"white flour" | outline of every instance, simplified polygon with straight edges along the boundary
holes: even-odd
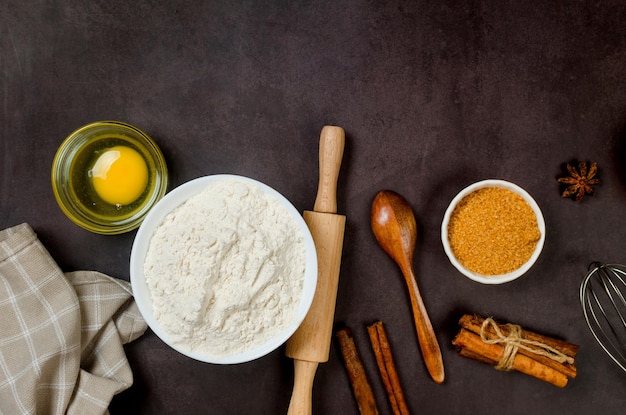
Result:
[[[303,286],[305,259],[304,243],[296,223],[276,198],[263,192],[254,185],[235,178],[210,184],[206,189],[169,213],[158,227],[150,243],[144,265],[145,278],[151,293],[154,314],[168,338],[181,349],[219,357],[230,356],[260,345],[285,328],[296,315]]]

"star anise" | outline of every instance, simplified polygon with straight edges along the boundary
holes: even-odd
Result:
[[[567,169],[570,176],[558,178],[558,182],[568,185],[566,189],[562,192],[561,196],[565,198],[574,196],[575,201],[580,202],[586,194],[593,194],[594,190],[592,186],[600,183],[599,179],[595,177],[598,168],[595,162],[591,163],[588,169],[586,162],[582,161],[578,163],[578,169],[568,162]]]

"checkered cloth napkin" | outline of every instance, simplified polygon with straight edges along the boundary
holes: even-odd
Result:
[[[129,387],[134,379],[122,345],[142,336],[147,327],[136,306],[128,283],[94,271],[82,271],[63,274],[28,224],[22,224],[0,232],[0,414],[106,414],[113,395]]]

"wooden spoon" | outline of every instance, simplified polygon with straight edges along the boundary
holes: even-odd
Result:
[[[399,266],[404,276],[408,288],[418,339],[424,362],[430,375],[435,382],[439,384],[443,383],[445,377],[442,356],[439,345],[418,288],[415,278],[413,266],[413,257],[417,236],[417,230],[415,218],[410,207],[403,197],[393,191],[383,190],[377,194],[372,204],[371,219],[372,230],[378,242],[383,249]]]

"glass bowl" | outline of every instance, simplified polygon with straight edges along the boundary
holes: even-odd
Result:
[[[451,202],[444,215],[441,227],[441,238],[445,253],[454,267],[466,277],[477,282],[485,284],[500,284],[512,281],[518,278],[527,272],[534,264],[540,255],[544,245],[546,233],[545,222],[541,210],[536,202],[529,193],[515,184],[502,180],[490,179],[474,183],[459,192]],[[491,275],[485,275],[468,268],[457,257],[451,245],[449,238],[449,227],[453,213],[460,202],[468,196],[477,191],[486,188],[501,188],[506,189],[520,196],[530,207],[534,213],[540,237],[536,240],[536,244],[527,260],[515,269],[508,272]],[[484,226],[490,226],[490,224],[485,223]],[[472,249],[480,249],[473,246]],[[488,253],[482,253],[485,257]],[[501,238],[506,241],[507,237]],[[516,232],[520,229],[516,228]]]
[[[71,133],[61,144],[53,160],[51,178],[53,192],[60,208],[70,220],[79,226],[94,233],[105,234],[118,234],[130,231],[138,227],[152,207],[165,195],[167,187],[167,168],[164,157],[156,144],[146,133],[131,125],[117,121],[99,121],[84,126]],[[117,171],[122,174],[116,185],[109,183],[111,193],[119,193],[120,184],[140,178],[141,182],[131,200],[116,204],[105,194],[94,186],[93,174],[96,163],[106,152],[111,153],[114,148],[123,148],[124,154],[130,154],[140,171],[136,176],[134,171]]]

